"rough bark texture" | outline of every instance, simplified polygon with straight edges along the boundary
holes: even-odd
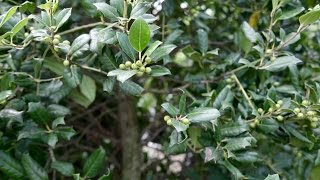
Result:
[[[122,174],[122,180],[141,180],[141,172],[140,168],[141,164],[141,157],[142,150],[141,152],[140,135],[138,125],[136,121],[135,111],[134,107],[135,107],[133,98],[128,96],[123,95],[119,95],[118,111],[119,122],[121,130],[121,134],[122,156],[122,168],[121,166]]]

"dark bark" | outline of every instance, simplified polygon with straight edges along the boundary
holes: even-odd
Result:
[[[119,94],[118,111],[118,118],[119,116],[118,122],[120,126],[121,136],[121,140],[122,151],[121,153],[122,157],[122,161],[121,172],[122,180],[141,180],[141,169],[140,171],[142,153],[141,149],[140,136],[139,129],[136,117],[134,99],[131,97]]]

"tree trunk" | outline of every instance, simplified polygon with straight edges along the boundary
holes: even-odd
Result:
[[[119,94],[118,110],[118,114],[121,134],[122,158],[122,165],[121,169],[122,173],[122,180],[141,180],[141,169],[140,171],[141,163],[141,157],[142,150],[141,152],[140,136],[138,124],[136,121],[135,107],[135,103],[132,97],[127,96]]]

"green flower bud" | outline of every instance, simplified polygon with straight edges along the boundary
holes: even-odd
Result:
[[[172,125],[172,120],[170,118],[167,122],[167,125],[170,126]]]
[[[277,117],[278,122],[279,121],[283,121],[284,119],[284,117],[280,115],[278,116]]]
[[[318,122],[319,118],[318,120],[318,117],[313,117],[312,120],[314,122]]]
[[[70,65],[70,61],[68,60],[64,60],[63,63],[64,66],[67,67]]]
[[[266,54],[272,54],[273,52],[273,50],[271,49],[267,49],[266,52]]]
[[[314,116],[315,115],[314,111],[307,111],[307,116]]]
[[[317,126],[317,122],[313,122],[309,125],[313,128],[316,128]]]
[[[153,71],[152,70],[150,67],[146,67],[146,70],[145,70],[147,74],[149,74]]]
[[[132,63],[133,62],[127,61],[126,60],[125,65],[127,68],[131,67]]]
[[[274,82],[273,85],[277,87],[278,86],[281,84],[278,82]]]
[[[142,65],[139,69],[139,71],[144,72],[146,71],[146,68],[143,66]]]
[[[171,117],[167,115],[165,117],[164,115],[164,120],[167,121],[171,119]]]
[[[232,83],[232,79],[231,78],[227,78],[226,81],[228,84]]]
[[[304,114],[302,113],[298,113],[297,116],[299,118],[303,118],[304,116]]]
[[[53,41],[52,41],[54,45],[59,44],[60,43],[59,39],[53,39]]]
[[[148,64],[150,64],[152,61],[150,57],[146,57],[145,62]]]
[[[255,124],[259,124],[261,122],[257,119],[255,119],[254,122]]]
[[[261,108],[258,108],[258,112],[261,114],[265,111]]]
[[[144,72],[139,71],[139,73],[138,71],[136,75],[139,77],[142,77],[144,74]]]
[[[61,43],[68,45],[70,45],[70,41],[66,40],[65,40]]]
[[[282,106],[280,104],[276,104],[276,108],[278,109]]]
[[[29,33],[25,32],[27,33],[24,33],[24,36],[27,37],[29,36]]]
[[[273,111],[273,108],[269,108],[268,111],[270,113],[274,112]]]
[[[32,31],[34,30],[34,27],[30,27],[29,30]]]
[[[301,112],[300,108],[295,108],[294,111],[296,113],[300,113]]]
[[[278,104],[283,105],[283,101],[282,100],[278,100],[277,103]]]
[[[256,123],[252,122],[249,124],[251,128],[255,128],[256,127]]]
[[[137,70],[138,68],[138,67],[134,62],[131,66],[131,67],[133,70]]]
[[[123,70],[126,69],[126,65],[125,64],[121,64],[120,63],[119,68]]]
[[[183,118],[181,121],[183,122],[181,123],[188,124],[190,123],[190,120],[186,118]]]
[[[309,105],[309,101],[305,100],[303,100],[302,103],[303,106],[305,106]]]
[[[56,39],[61,40],[61,36],[57,34],[58,35],[54,35],[54,39]]]
[[[142,61],[138,60],[137,62],[136,60],[136,65],[140,67],[141,65],[142,67]]]
[[[61,50],[57,47],[54,47],[54,51],[59,52]]]

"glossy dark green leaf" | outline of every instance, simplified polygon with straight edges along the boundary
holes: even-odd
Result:
[[[170,54],[176,47],[175,45],[169,44],[168,45],[164,45],[156,49],[151,55],[152,56],[150,56],[153,62],[157,62],[163,58],[165,56]]]
[[[24,168],[29,179],[36,180],[49,180],[47,172],[34,160],[32,158],[29,154],[24,154],[21,161]]]
[[[82,81],[79,87],[80,87],[80,92],[91,101],[93,102],[95,100],[96,94],[96,89],[97,89],[95,81],[90,77],[85,75],[84,75],[82,79]]]
[[[182,123],[182,122],[177,120],[173,118],[172,120],[172,124],[173,126],[176,130],[178,132],[186,131],[188,129],[189,125],[187,124]]]
[[[184,92],[180,98],[179,103],[179,114],[184,115],[186,111],[186,95]]]
[[[200,29],[198,30],[197,31],[197,38],[198,46],[202,54],[205,54],[207,52],[208,48],[208,34],[205,30],[201,29]]]
[[[294,56],[282,56],[277,58],[273,61],[270,63],[268,63],[260,68],[260,69],[264,69],[270,71],[276,71],[282,68],[285,68],[291,65],[294,65],[302,62],[302,61]]]
[[[278,20],[282,20],[289,19],[293,17],[294,17],[306,9],[303,7],[299,7],[288,11],[283,12],[279,18],[276,19]]]
[[[38,103],[32,102],[31,101],[28,105],[28,111],[27,111],[30,116],[31,116],[32,120],[39,124],[45,124],[51,120],[51,117],[48,111],[44,106],[44,105],[39,102]]]
[[[81,34],[83,35],[78,36],[73,42],[71,45],[70,52],[69,50],[68,55],[72,55],[77,51],[79,50],[84,46],[90,41],[90,35],[86,34]]]
[[[24,171],[20,163],[12,157],[7,153],[3,151],[0,150],[0,171],[9,176],[13,178],[19,179],[23,177],[24,175]]]
[[[111,93],[113,90],[116,80],[115,78],[111,77],[109,78],[107,78],[103,83],[103,90],[109,93]]]
[[[119,14],[118,13],[116,8],[109,5],[109,4],[102,2],[98,3],[94,3],[94,7],[95,5],[96,7],[106,18],[111,20],[112,21],[118,21]]]
[[[90,178],[95,177],[100,171],[103,167],[103,166],[105,159],[106,154],[105,150],[101,147],[100,148],[93,152],[89,157],[85,163],[83,169],[83,177]]]
[[[220,132],[222,136],[236,136],[247,131],[248,129],[247,125],[245,124],[230,124],[226,125],[220,128]]]
[[[121,48],[124,52],[131,60],[135,60],[136,56],[136,52],[131,45],[130,45],[128,36],[127,35],[123,33],[117,32],[117,36],[119,44]]]
[[[138,84],[129,80],[125,81],[124,83],[120,83],[119,85],[121,90],[126,94],[130,95],[137,96],[141,95],[144,90],[145,89]]]
[[[131,45],[136,51],[140,52],[144,50],[147,46],[149,43],[151,36],[151,31],[148,24],[147,23],[144,19],[140,18],[137,18],[131,26],[129,32],[129,41]]]
[[[72,8],[68,8],[61,10],[57,15],[55,18],[57,25],[56,24],[57,28],[58,29],[70,18],[72,10]]]
[[[232,103],[233,97],[234,96],[231,90],[227,85],[225,88],[223,88],[215,99],[213,104],[213,108],[214,107],[218,109],[222,109],[221,108],[223,109],[224,106],[229,105]]]
[[[56,170],[63,175],[67,176],[71,176],[73,175],[75,171],[73,165],[71,163],[58,161],[53,161],[51,164],[51,168],[55,169]]]
[[[204,122],[209,122],[215,120],[219,117],[220,117],[220,113],[217,109],[213,108],[199,108],[191,111],[187,116],[191,122],[197,123]]]
[[[172,116],[174,117],[178,115],[179,113],[179,109],[178,109],[171,104],[169,103],[164,103],[161,105],[166,111],[167,112]]]
[[[148,48],[145,53],[146,56],[148,57],[152,56],[150,55],[163,43],[160,41],[156,41],[152,43]]]
[[[108,76],[112,76],[110,77],[116,76],[118,81],[121,81],[119,82],[123,83],[133,76],[137,73],[137,70],[122,70],[118,69],[116,70],[110,71],[108,74]]]
[[[246,38],[248,38],[249,41],[253,43],[257,41],[257,36],[255,31],[247,22],[243,22],[242,25],[242,30]]]
[[[171,75],[171,74],[170,70],[163,66],[157,65],[152,66],[150,67],[152,70],[150,75],[154,77],[158,77],[167,75]]]
[[[66,68],[64,71],[63,78],[64,76],[64,80],[67,84],[69,86],[72,88],[74,88],[81,84],[82,80],[82,76],[80,72],[80,69],[75,65],[71,65],[69,69]]]

